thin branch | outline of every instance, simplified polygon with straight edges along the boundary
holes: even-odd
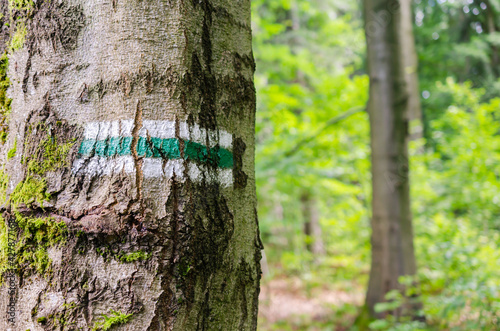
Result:
[[[297,152],[303,147],[319,136],[327,129],[331,126],[338,123],[347,118],[351,116],[360,112],[364,111],[366,108],[359,106],[358,107],[354,107],[343,113],[327,121],[323,127],[310,136],[305,138],[300,141],[291,149],[285,153],[284,152],[284,157],[287,158],[291,156]]]

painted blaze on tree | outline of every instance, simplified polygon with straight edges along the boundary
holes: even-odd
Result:
[[[0,0],[1,8],[9,8],[0,19],[8,34],[0,50],[8,58],[6,91],[10,101],[5,115],[9,125],[1,157],[4,165],[1,180],[4,221],[15,220],[18,224],[15,271],[18,286],[15,324],[9,323],[4,314],[0,317],[2,329],[27,330],[179,330],[255,330],[261,250],[255,205],[254,142],[255,92],[253,84],[254,63],[251,50],[250,1],[87,1],[79,0],[23,2]],[[0,307],[6,312],[8,302],[7,287],[2,285]]]
[[[234,165],[232,150],[232,135],[224,130],[207,130],[196,124],[192,127],[185,123],[178,124],[180,138],[176,138],[176,121],[144,121],[135,145],[132,130],[135,123],[131,120],[121,120],[123,121],[93,122],[86,125],[84,139],[81,143],[78,153],[79,157],[74,163],[73,169],[74,173],[84,173],[93,175],[118,173],[123,172],[130,173],[134,171],[134,154],[143,158],[142,171],[145,177],[171,177],[175,174],[180,179],[184,178],[183,166],[187,165],[189,178],[194,181],[210,180],[231,187],[233,179],[232,169]],[[185,160],[191,161],[186,165]]]

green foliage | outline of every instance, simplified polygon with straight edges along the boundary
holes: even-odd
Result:
[[[118,325],[124,324],[128,322],[132,316],[132,314],[125,314],[118,311],[111,310],[108,317],[108,315],[103,315],[99,321],[97,321],[92,329],[92,331],[100,331],[98,330],[105,331],[110,330],[113,326]]]
[[[430,322],[440,328],[451,328],[459,330],[486,330],[498,328],[498,307],[500,303],[497,293],[500,288],[499,273],[496,261],[500,258],[498,224],[500,198],[498,194],[500,187],[498,179],[500,154],[500,126],[498,120],[500,113],[500,99],[492,99],[487,102],[481,102],[484,91],[472,89],[470,84],[458,84],[449,78],[445,84],[437,84],[437,90],[443,94],[448,94],[451,101],[445,115],[431,122],[434,148],[423,154],[416,154],[412,161],[415,173],[413,182],[414,210],[419,221],[416,226],[417,236],[416,246],[420,261],[425,261],[419,273],[425,312]]]
[[[305,285],[305,291],[309,293],[328,285],[358,294],[367,279],[369,248],[369,220],[367,206],[370,191],[369,134],[368,115],[362,110],[332,125],[324,127],[332,119],[357,109],[364,109],[368,96],[368,79],[359,69],[365,47],[361,16],[355,3],[326,1],[253,1],[254,49],[257,65],[255,80],[257,91],[256,148],[256,176],[258,191],[259,225],[271,274],[267,277],[298,277]],[[326,318],[318,320],[308,316],[299,316],[292,321],[285,320],[269,325],[262,318],[259,330],[344,330],[355,317],[356,309],[352,304],[339,307]],[[320,214],[328,255],[319,257],[305,250],[308,239],[303,233],[304,218],[300,198],[306,193],[317,201],[317,210]]]
[[[272,236],[276,232],[287,233],[287,247],[296,247],[294,251],[284,253],[284,258],[291,262],[296,258],[300,269],[300,249],[304,247],[305,239],[300,234],[302,227],[301,206],[296,203],[304,192],[311,192],[314,197],[327,194],[328,206],[334,201],[338,205],[325,222],[336,224],[330,228],[336,232],[351,217],[361,222],[368,222],[366,216],[359,218],[359,212],[365,202],[357,198],[366,194],[369,183],[367,174],[359,172],[357,168],[369,169],[368,157],[368,125],[366,113],[360,113],[326,129],[304,146],[291,154],[300,142],[314,134],[330,120],[356,107],[364,108],[367,99],[368,79],[363,75],[355,75],[353,68],[361,63],[361,55],[364,49],[364,41],[361,19],[353,5],[299,1],[290,3],[281,1],[255,1],[251,3],[254,11],[254,50],[258,69],[255,80],[258,96],[256,130],[256,172],[259,191],[259,211],[262,235],[268,245],[278,244],[283,236]],[[346,212],[344,207],[348,204],[355,207]],[[347,246],[339,241],[339,248],[343,251]],[[346,11],[345,15],[338,16],[338,11]],[[355,181],[356,185],[345,185]],[[278,209],[284,212],[276,215]]]
[[[419,59],[419,74],[421,90],[432,96],[438,93],[435,82],[443,82],[449,77],[459,82],[470,81],[473,88],[484,88],[483,102],[495,97],[500,97],[500,72],[498,60],[500,35],[497,31],[500,23],[500,10],[498,0],[492,1],[423,1],[415,2],[414,11],[416,16],[414,29]],[[447,107],[435,107],[435,102],[423,99],[423,102],[426,118],[430,120],[443,114]],[[431,130],[425,130],[430,134]]]
[[[410,277],[406,277],[410,280],[406,282],[406,290],[404,294],[397,290],[389,291],[384,298],[388,301],[376,304],[375,309],[376,312],[386,314],[386,318],[375,320],[369,324],[369,330],[401,331],[412,330],[416,331],[421,330],[427,330],[427,326],[424,322],[418,321],[408,314],[407,308],[415,304],[419,303],[420,297],[412,297],[411,292],[417,290],[412,284],[414,280]]]
[[[432,139],[427,149],[423,149],[424,141],[414,141],[411,146],[412,190],[416,240],[417,259],[420,263],[419,272],[416,278],[405,283],[408,289],[420,294],[427,323],[425,327],[419,323],[398,318],[390,314],[385,319],[374,322],[371,327],[376,330],[489,330],[498,329],[500,320],[499,309],[500,273],[497,262],[500,258],[500,237],[498,220],[500,199],[500,184],[498,180],[500,155],[500,99],[492,99],[487,102],[481,102],[485,90],[473,89],[470,83],[458,84],[450,77],[445,84],[437,83],[436,91],[450,103],[442,117],[430,121]],[[392,310],[403,305],[404,297],[400,296],[387,303],[382,303],[377,306],[382,311]]]
[[[351,109],[364,106],[367,100],[368,80],[363,74],[364,46],[360,10],[356,3],[333,1],[258,1],[252,1],[257,96],[256,172],[260,227],[270,271],[268,278],[297,277],[306,284],[306,292],[329,285],[349,288],[353,293],[366,286],[370,257],[370,233],[369,229],[371,184],[368,117],[363,113],[356,114],[328,128],[296,150],[298,144],[317,132],[330,119]],[[500,276],[497,265],[500,257],[500,98],[500,69],[494,61],[494,47],[500,47],[500,33],[488,31],[487,14],[491,9],[496,25],[500,25],[500,5],[498,1],[481,2],[419,1],[415,3],[415,33],[419,55],[419,75],[423,99],[425,137],[410,143],[410,176],[418,275],[412,279],[403,279],[405,293],[394,292],[376,308],[387,314],[385,319],[359,322],[375,330],[494,330],[500,328],[499,304]],[[304,191],[316,198],[327,255],[320,257],[304,250],[308,239],[303,232],[304,219],[300,198]],[[279,321],[271,325],[261,325],[261,330],[322,330],[347,329],[349,325],[340,327],[331,319],[316,321],[302,315],[299,322]],[[412,303],[414,293],[419,295],[427,323],[410,320],[397,312]],[[341,306],[332,307],[332,315],[353,324],[355,318]],[[354,325],[351,330],[365,330]]]

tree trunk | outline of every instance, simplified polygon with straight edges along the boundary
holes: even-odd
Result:
[[[403,275],[415,274],[416,268],[414,252],[409,193],[407,139],[408,141],[408,94],[405,82],[404,65],[401,59],[402,53],[399,41],[399,21],[401,17],[398,2],[386,0],[364,0],[368,59],[368,69],[370,77],[370,93],[368,109],[370,115],[372,159],[372,255],[371,269],[366,300],[367,307],[374,316],[374,304],[384,301],[385,294],[394,289],[401,289],[397,279]]]
[[[410,138],[412,140],[422,138],[423,134],[423,123],[420,96],[418,73],[418,58],[415,45],[415,40],[413,32],[413,22],[415,21],[411,6],[412,0],[400,0],[400,17],[399,21],[400,25],[400,33],[399,37],[401,52],[402,64],[404,67],[404,72],[408,96],[408,108],[407,115],[409,120]]]
[[[304,192],[301,197],[302,210],[304,221],[304,232],[306,239],[306,247],[308,251],[312,253],[316,256],[320,256],[325,254],[325,250],[324,245],[322,238],[322,234],[321,227],[319,221],[319,215],[316,204],[316,200],[313,198],[309,192]]]
[[[0,291],[0,330],[101,330],[113,326],[113,330],[255,330],[259,291],[261,246],[257,224],[254,161],[255,90],[253,83],[254,62],[251,48],[250,1],[211,0],[189,1],[166,0],[52,1],[42,0],[23,8],[11,8],[8,55],[9,96],[12,100],[7,136],[1,156],[4,166],[0,179],[6,202],[3,206],[1,269],[4,281]],[[6,227],[13,224],[8,233],[17,241],[14,252],[6,248]],[[18,1],[0,0],[0,7],[17,6]],[[4,313],[13,305],[15,313],[12,319]],[[14,283],[14,297],[9,292],[9,283]]]
[[[485,0],[486,7],[486,21],[487,29],[488,33],[492,35],[497,32],[496,21],[496,15],[495,10],[492,6],[489,0]],[[491,47],[492,54],[491,55],[491,63],[490,65],[495,78],[499,78],[499,71],[498,67],[499,63],[499,55],[498,48],[494,43]]]

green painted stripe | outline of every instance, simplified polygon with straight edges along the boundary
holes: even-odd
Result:
[[[219,148],[215,147],[217,148],[213,148],[210,150],[216,153],[217,153],[217,158],[216,156],[218,166],[222,168],[233,168],[234,161],[233,160],[233,153],[228,150],[223,148]]]
[[[190,141],[185,141],[184,146],[185,144],[184,151],[184,158],[188,160],[192,160],[198,162],[203,163],[207,162],[208,154],[207,148],[204,145]]]
[[[121,156],[131,155],[131,149],[133,137],[125,137],[123,138],[119,138],[120,140],[118,155]],[[113,154],[109,154],[106,156],[113,156]]]
[[[78,153],[81,155],[91,155],[93,152],[96,140],[84,140],[81,144]]]
[[[113,137],[105,140],[100,140],[88,139],[83,141],[80,146],[79,153],[81,157],[99,156],[103,157],[122,156],[131,155],[132,145],[132,137]],[[184,158],[199,163],[205,163],[223,168],[233,168],[233,153],[226,149],[218,147],[208,149],[204,145],[190,141],[183,141],[184,145]],[[139,137],[136,148],[138,156],[150,158],[181,159],[181,144],[179,139],[173,138],[168,139]]]
[[[162,154],[168,159],[179,159],[181,156],[180,147],[180,143],[178,139],[172,138],[174,139],[162,139],[161,154]]]

